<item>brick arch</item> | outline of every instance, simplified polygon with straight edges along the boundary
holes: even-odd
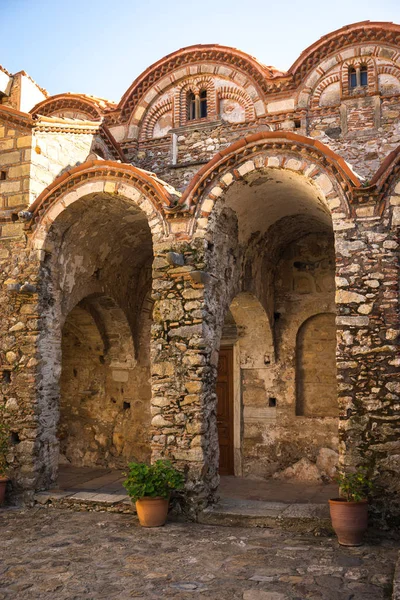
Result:
[[[400,67],[399,67],[395,65],[377,65],[377,73],[380,74],[388,74],[392,75],[400,80]]]
[[[154,128],[159,118],[168,112],[173,110],[173,98],[166,98],[160,102],[150,109],[148,113],[145,117],[141,128],[140,137],[141,140],[147,139],[151,139],[153,135]]]
[[[289,132],[262,132],[248,136],[220,152],[196,174],[179,201],[195,215],[197,222],[192,225],[197,228],[207,227],[207,220],[218,197],[233,183],[241,179],[247,173],[268,168],[290,169],[299,173],[312,180],[321,191],[332,214],[350,215],[350,205],[353,195],[353,190],[360,187],[360,182],[345,161],[321,142]]]
[[[255,116],[254,106],[253,102],[248,94],[243,90],[229,86],[224,86],[217,89],[217,95],[218,101],[225,99],[231,99],[237,101],[245,110],[245,115],[246,121],[254,120]]]
[[[59,177],[47,188],[40,195],[30,207],[32,218],[30,224],[35,227],[35,232],[33,237],[34,245],[40,247],[40,241],[49,229],[56,218],[62,212],[71,204],[89,194],[102,193],[119,196],[136,205],[145,213],[149,222],[153,235],[159,236],[168,230],[164,211],[175,204],[179,194],[170,186],[148,173],[129,165],[123,165],[110,161],[95,161],[87,162],[72,169]]]
[[[294,86],[297,87],[308,75],[313,70],[329,56],[339,55],[342,50],[350,46],[354,46],[362,44],[371,45],[377,43],[381,45],[388,45],[394,47],[398,47],[400,43],[400,26],[389,22],[376,22],[364,21],[345,26],[324,36],[306,49],[289,69],[288,74],[292,74]]]
[[[184,48],[168,55],[152,65],[139,76],[122,97],[115,115],[109,115],[114,122],[127,122],[138,107],[146,108],[152,100],[147,100],[147,96],[154,86],[159,90],[176,81],[178,76],[174,73],[179,73],[179,77],[185,76],[190,77],[194,69],[203,65],[211,65],[213,73],[218,74],[220,68],[225,69],[231,69],[238,72],[247,79],[247,83],[252,85],[257,89],[259,97],[263,100],[267,87],[267,81],[272,79],[279,72],[272,68],[265,66],[249,55],[237,49],[211,44],[207,45],[196,45]],[[151,92],[152,98],[155,95]]]
[[[341,81],[342,93],[346,96],[350,94],[349,86],[348,84],[349,78],[348,74],[351,67],[358,68],[356,67],[367,66],[368,74],[368,85],[367,87],[368,91],[375,91],[377,88],[377,76],[376,65],[375,60],[368,56],[356,56],[352,58],[343,62],[341,66]]]
[[[398,80],[400,85],[400,67],[399,67],[395,65],[391,65],[387,64],[388,65],[377,65],[377,76],[381,75],[382,74],[386,74],[390,75],[394,77]],[[379,89],[379,78],[378,76],[377,85]]]
[[[311,99],[311,108],[315,108],[319,106],[320,99],[322,94],[328,86],[332,84],[332,83],[336,83],[341,81],[339,74],[335,74],[328,76],[318,83],[314,90],[310,93]]]
[[[83,113],[90,120],[98,121],[101,120],[107,107],[103,101],[96,102],[96,100],[86,96],[77,94],[70,94],[61,94],[50,97],[37,104],[30,112],[33,115],[39,115],[50,116],[61,111],[73,111]]]
[[[199,93],[203,90],[207,90],[207,108],[208,116],[215,115],[216,109],[215,82],[211,76],[201,76],[199,77],[191,78],[190,80],[182,82],[181,86],[177,86],[175,97],[175,122],[184,125],[188,120],[187,116],[188,112],[187,98],[189,93],[192,92],[195,94]]]

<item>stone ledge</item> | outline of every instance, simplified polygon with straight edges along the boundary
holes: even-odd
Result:
[[[203,524],[228,526],[261,527],[282,529],[303,532],[316,532],[328,535],[333,534],[329,514],[329,508],[327,504],[289,504],[281,502],[271,502],[238,500],[232,499],[223,501],[212,507],[206,509],[198,516],[198,522]]]

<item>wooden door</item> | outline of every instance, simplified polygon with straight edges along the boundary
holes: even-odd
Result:
[[[217,411],[217,420],[219,443],[220,456],[219,465],[219,473],[222,475],[234,475],[233,427],[233,348],[220,348],[217,381],[217,396],[218,400]]]

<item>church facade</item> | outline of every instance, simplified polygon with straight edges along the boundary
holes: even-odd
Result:
[[[216,45],[197,45],[176,51],[149,67],[132,84],[118,104],[88,95],[67,93],[49,97],[24,71],[13,75],[0,67],[0,360],[1,393],[13,434],[9,460],[12,492],[29,502],[34,492],[55,485],[59,465],[121,468],[131,460],[147,461],[166,456],[185,471],[187,505],[194,513],[215,499],[220,475],[329,482],[338,463],[349,469],[363,464],[375,481],[375,514],[390,522],[400,517],[399,286],[400,162],[400,25],[364,22],[342,28],[318,40],[301,54],[287,73],[279,71],[238,50]]]

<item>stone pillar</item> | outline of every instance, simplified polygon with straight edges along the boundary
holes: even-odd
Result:
[[[12,433],[12,442],[9,454],[9,473],[12,483],[9,491],[14,495],[21,496],[28,501],[38,482],[40,466],[38,458],[39,452],[38,428],[39,424],[37,399],[36,395],[38,358],[37,349],[39,318],[37,285],[38,281],[38,263],[30,256],[22,226],[19,222],[1,225],[0,250],[0,304],[2,308],[2,316],[0,320],[0,361],[1,399],[5,406]]]
[[[399,326],[398,306],[399,296],[398,239],[395,231],[390,229],[388,217],[371,217],[359,218],[353,224],[349,221],[341,231],[336,231],[337,275],[337,325],[338,343],[337,356],[340,417],[339,428],[341,462],[346,466],[365,465],[373,472],[375,486],[374,511],[386,520],[400,518],[400,444],[399,363],[400,349],[398,344]]]
[[[153,298],[155,302],[153,318],[151,360],[152,366],[152,459],[169,458],[181,469],[185,471],[187,479],[186,490],[187,506],[192,515],[212,499],[219,482],[218,471],[218,440],[215,415],[216,407],[215,379],[217,359],[213,330],[208,324],[210,319],[205,307],[205,284],[209,276],[204,271],[204,241],[196,240],[191,245],[180,243],[173,246],[158,246],[154,248],[155,256],[153,268]]]

